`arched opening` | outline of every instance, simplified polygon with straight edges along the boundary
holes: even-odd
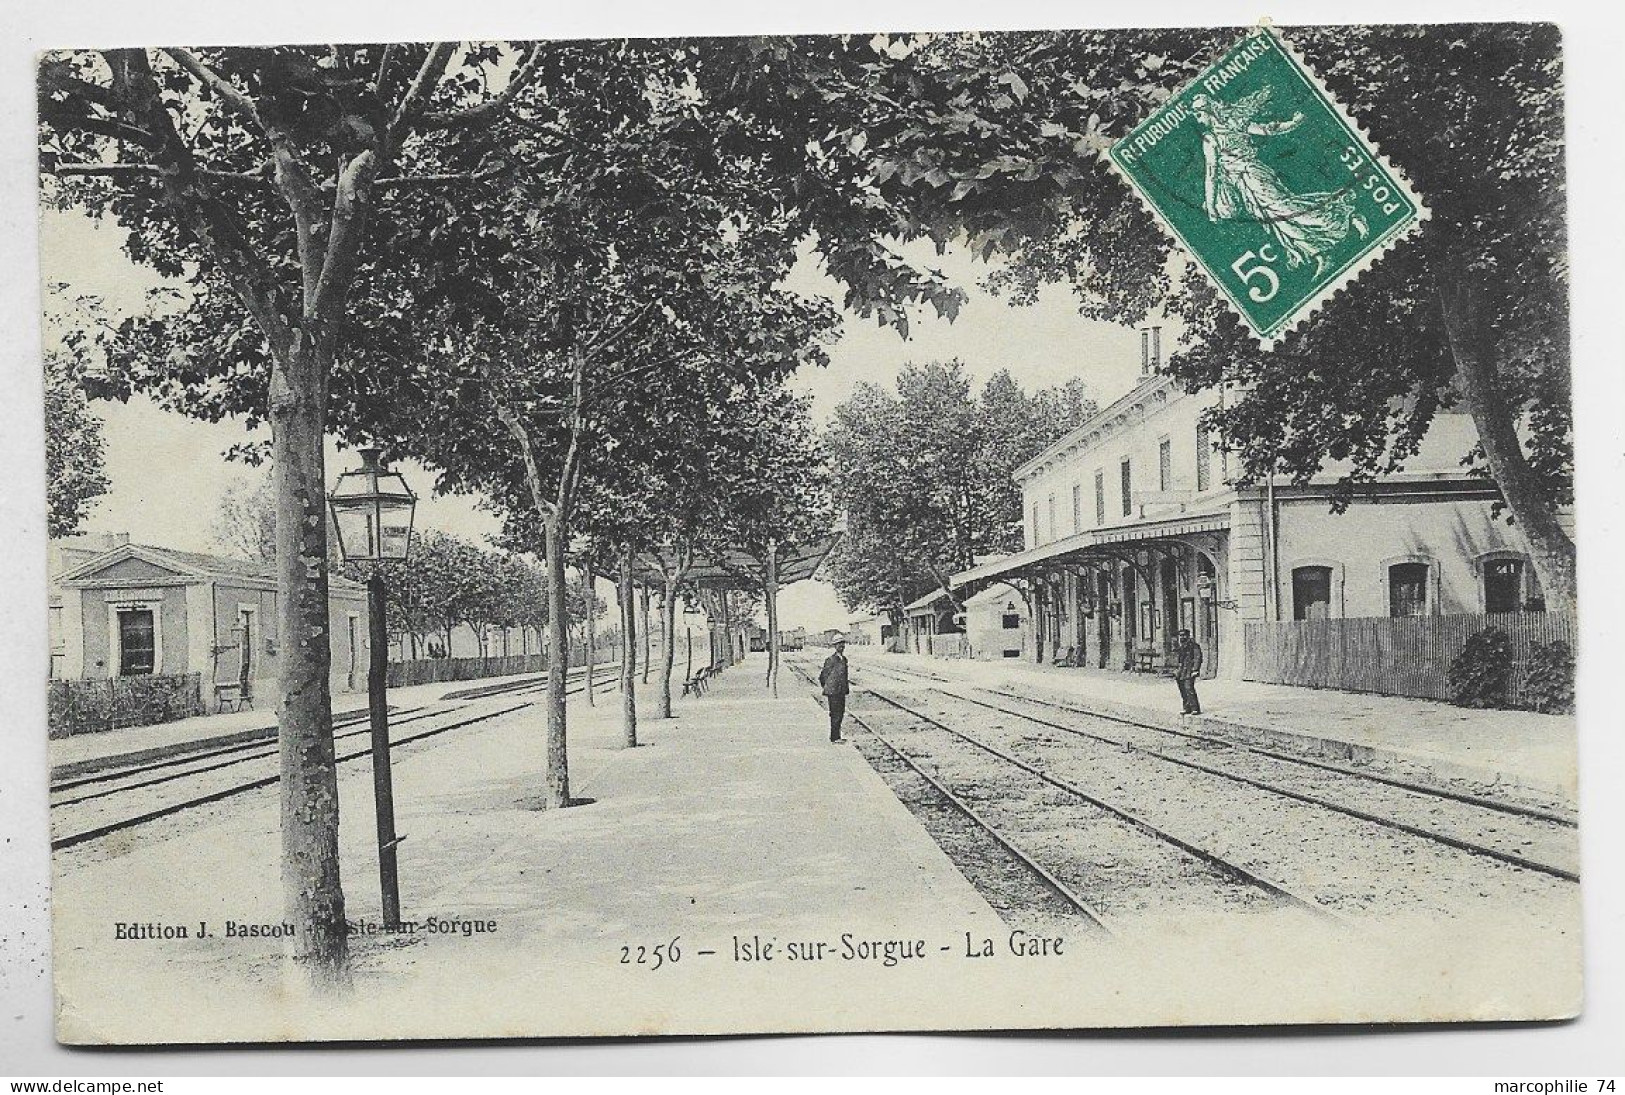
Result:
[[[1206,655],[1204,662],[1204,676],[1209,677],[1216,675],[1219,662],[1219,601],[1216,565],[1210,557],[1200,551],[1196,553],[1196,570],[1197,640],[1204,648]]]

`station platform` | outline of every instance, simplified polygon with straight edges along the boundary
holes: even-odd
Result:
[[[270,740],[276,737],[276,712],[271,706],[201,716],[150,725],[128,727],[51,739],[48,745],[52,779],[69,778],[119,764],[159,760],[188,751],[258,740]],[[423,706],[461,689],[512,684],[541,679],[534,674],[431,683],[390,689],[389,702],[392,712]],[[332,698],[332,712],[336,719],[368,710],[368,694],[364,691],[335,693]]]
[[[1087,668],[1066,668],[1025,662],[938,658],[849,647],[854,687],[861,686],[864,665],[927,672],[969,684],[1003,688],[1128,719],[1208,734],[1214,737],[1336,760],[1389,765],[1416,774],[1520,789],[1573,808],[1577,796],[1577,735],[1575,717],[1519,711],[1467,709],[1436,701],[1217,678],[1197,681],[1204,714],[1183,717],[1176,683],[1163,676]]]
[[[640,745],[623,746],[619,696],[611,691],[590,708],[576,695],[569,703],[570,809],[540,809],[544,724],[539,704],[396,753],[394,764],[402,913],[420,925],[487,925],[476,933],[418,931],[410,938],[352,935],[364,1007],[309,1012],[269,970],[281,948],[275,940],[168,939],[137,947],[112,942],[109,922],[273,921],[280,918],[278,804],[273,789],[245,797],[201,827],[159,823],[111,851],[90,850],[58,864],[60,962],[82,991],[63,1013],[67,1040],[227,1041],[245,1036],[275,1014],[287,1037],[325,1040],[375,1036],[386,1012],[390,1037],[489,1037],[496,1032],[625,1033],[629,1030],[706,1033],[842,1027],[845,1012],[884,997],[904,1016],[940,967],[841,961],[845,943],[926,935],[945,950],[965,933],[1002,939],[1009,929],[851,744],[828,742],[827,716],[806,684],[786,668],[777,700],[765,692],[759,657],[721,673],[704,697],[678,699],[673,720],[654,719],[654,689],[639,687]],[[361,763],[340,768],[340,857],[348,918],[361,926],[380,923],[369,769]],[[670,1011],[673,994],[708,1001],[704,1023]],[[823,964],[785,960],[794,942],[830,947]],[[680,947],[681,961],[654,969],[654,947]],[[772,946],[776,961],[741,960],[739,948]],[[838,968],[854,976],[821,980],[818,971]],[[208,885],[175,886],[175,878],[207,878]]]

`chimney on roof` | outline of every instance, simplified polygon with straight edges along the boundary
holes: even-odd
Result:
[[[1141,329],[1141,375],[1142,379],[1160,372],[1162,364],[1160,338],[1161,326],[1149,326]]]

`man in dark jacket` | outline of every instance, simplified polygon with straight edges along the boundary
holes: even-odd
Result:
[[[842,741],[841,730],[847,696],[850,690],[848,664],[844,654],[844,640],[836,640],[833,651],[824,663],[819,676],[819,682],[827,703],[829,716],[830,738],[831,743]]]
[[[1195,683],[1203,664],[1203,650],[1191,637],[1190,630],[1180,629],[1176,649],[1177,658],[1175,677],[1182,698],[1184,714],[1200,714],[1201,710]]]

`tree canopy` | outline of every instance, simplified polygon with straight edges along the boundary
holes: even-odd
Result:
[[[105,470],[106,447],[101,421],[90,407],[81,382],[81,366],[73,355],[58,350],[44,356],[44,417],[46,436],[47,534],[53,538],[75,535],[97,500],[111,489]]]
[[[952,596],[950,576],[971,567],[979,556],[1016,551],[1022,546],[1021,494],[1013,470],[1092,415],[1096,407],[1078,380],[1056,389],[1027,393],[1002,369],[977,389],[959,361],[908,366],[892,390],[865,382],[836,409],[828,443],[835,468],[835,495],[845,514],[847,531],[831,562],[830,578],[848,608],[866,607],[898,616],[904,605],[935,588]]]
[[[1200,273],[1182,257],[1099,155],[1233,42],[1240,30],[1192,29],[944,36],[922,49],[923,90],[892,128],[876,133],[877,157],[922,193],[913,208],[934,234],[965,233],[987,253],[1003,250],[1011,260],[991,281],[1020,302],[1048,282],[1071,286],[1085,315],[1123,323],[1173,316],[1184,333],[1169,366],[1192,389],[1225,384],[1236,396],[1209,417],[1245,482],[1278,473],[1303,481],[1338,463],[1344,503],[1361,484],[1404,467],[1439,410],[1457,407],[1471,413],[1481,441],[1463,462],[1494,478],[1513,517],[1530,540],[1548,595],[1559,607],[1573,602],[1573,545],[1555,517],[1572,499],[1572,431],[1569,380],[1560,42],[1557,27],[1537,24],[1293,28],[1284,34],[1389,159],[1407,174],[1433,213],[1417,237],[1401,244],[1269,353],[1261,352]]]

